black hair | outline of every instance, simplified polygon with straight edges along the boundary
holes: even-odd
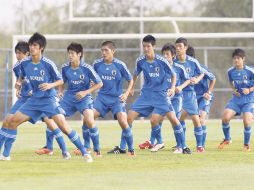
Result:
[[[175,43],[175,44],[178,43],[182,43],[185,45],[183,46],[188,46],[188,42],[186,38],[181,37],[177,39]]]
[[[81,44],[74,42],[73,42],[67,47],[67,51],[71,51],[70,50],[77,52],[75,53],[81,53],[81,55],[80,60],[82,58],[83,54],[83,46]]]
[[[246,57],[245,56],[245,51],[239,48],[238,48],[234,50],[232,54],[232,57],[237,56],[241,57],[242,58]]]
[[[176,54],[176,50],[175,46],[169,43],[165,44],[162,48],[161,51],[162,55],[164,51],[170,51],[172,56],[174,56]]]
[[[142,42],[151,43],[153,47],[156,43],[156,40],[154,36],[150,35],[148,35],[144,37],[142,41]]]
[[[15,52],[18,51],[23,52],[21,53],[25,54],[29,52],[29,44],[28,43],[24,41],[21,41],[17,43],[15,47]]]
[[[110,49],[115,50],[116,48],[116,46],[114,42],[112,41],[105,41],[101,44],[101,48],[103,46],[108,46]]]
[[[195,58],[195,49],[191,46],[189,45],[186,51],[186,54],[190,56]]]
[[[46,40],[45,36],[37,32],[33,34],[30,38],[28,42],[29,45],[32,45],[34,43],[38,43],[41,49],[42,48],[43,48],[42,51],[43,52],[46,46],[47,41]]]

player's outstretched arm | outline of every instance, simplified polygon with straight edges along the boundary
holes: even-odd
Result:
[[[120,97],[121,101],[126,102],[127,99],[132,89],[133,85],[133,79],[132,79],[127,83],[129,83],[127,88],[126,92],[121,95]]]
[[[58,80],[52,83],[43,83],[39,85],[39,89],[43,91],[45,91],[59,86],[64,84],[63,80]]]
[[[184,83],[176,87],[176,88],[175,92],[178,93],[179,93],[186,87],[190,84],[190,80],[186,80]]]

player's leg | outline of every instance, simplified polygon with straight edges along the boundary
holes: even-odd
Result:
[[[2,128],[0,130],[0,144],[4,144],[4,149],[3,153],[0,158],[0,160],[10,160],[10,154],[12,146],[16,139],[17,133],[17,127],[22,123],[29,120],[30,118],[30,117],[20,112],[16,112],[8,121],[7,119],[5,123],[4,121]]]
[[[246,103],[248,104],[244,104],[242,108],[243,115],[244,131],[244,146],[243,150],[246,151],[250,151],[250,144],[251,128],[251,124],[253,115],[252,111],[253,112],[254,103]]]
[[[206,120],[207,116],[207,112],[202,110],[200,110],[200,122],[202,127],[203,135],[202,142],[202,146],[205,147],[206,139],[207,131]]]
[[[134,148],[133,143],[133,136],[131,127],[128,124],[127,119],[127,115],[125,111],[126,110],[122,110],[121,112],[116,113],[116,117],[120,126],[122,129],[122,136],[124,137],[128,147],[128,152],[130,156],[135,156]],[[115,116],[114,112],[113,113]]]

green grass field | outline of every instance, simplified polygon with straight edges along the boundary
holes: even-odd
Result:
[[[138,144],[146,140],[150,132],[149,122],[139,121],[134,123],[133,133],[137,157],[131,158],[126,155],[107,155],[106,152],[119,142],[120,134],[120,128],[116,122],[98,122],[98,126],[100,130],[101,144],[103,157],[95,159],[93,163],[85,163],[81,157],[72,155],[72,160],[63,160],[56,143],[54,147],[55,149],[53,156],[37,156],[33,151],[45,144],[45,127],[42,122],[34,126],[30,124],[25,124],[19,128],[19,134],[12,152],[12,161],[8,162],[0,162],[0,190],[48,190],[52,189],[57,190],[106,189],[137,190],[141,189],[150,190],[168,189],[173,190],[186,189],[205,190],[222,190],[226,189],[235,190],[254,190],[254,151],[246,153],[242,151],[243,141],[243,130],[242,123],[237,120],[232,122],[231,131],[233,142],[228,148],[222,151],[217,150],[217,146],[223,137],[220,125],[220,121],[209,121],[206,153],[202,154],[193,153],[192,155],[174,155],[170,148],[175,144],[171,127],[167,121],[164,122],[163,129],[163,135],[166,147],[158,153],[152,153],[148,150],[138,150]],[[187,143],[193,151],[195,148],[195,140],[192,126],[188,121],[187,136]],[[70,122],[71,125],[81,134],[80,122]],[[76,148],[65,138],[71,153]]]

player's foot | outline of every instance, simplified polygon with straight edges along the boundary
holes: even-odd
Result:
[[[160,143],[162,144],[156,144],[152,149],[151,147],[151,152],[156,152],[164,148],[164,146],[165,148],[164,143]]]
[[[107,154],[126,154],[126,150],[119,149],[121,148],[119,146],[115,146],[112,150],[108,151]]]
[[[178,147],[172,152],[175,154],[182,154],[183,153],[183,149]]]
[[[77,149],[73,151],[74,154],[78,156],[81,156],[82,154],[80,150],[78,149]],[[90,154],[91,153],[91,149],[89,148],[85,150],[88,151],[86,152]]]
[[[177,149],[178,148],[176,144],[175,146],[174,146],[171,148],[173,151]]]
[[[230,140],[225,140],[225,139],[219,144],[218,149],[223,149],[223,148],[233,142]]]
[[[102,157],[102,155],[100,151],[94,151],[94,157],[98,157],[98,158]]]
[[[93,159],[91,155],[89,154],[87,154],[83,156],[84,161],[88,163],[94,162],[93,161]]]
[[[150,141],[145,141],[144,143],[140,144],[139,143],[139,148],[142,149],[150,149],[154,147],[153,143],[152,145]]]
[[[10,156],[6,157],[1,154],[0,157],[0,161],[10,161],[11,159],[11,157]]]
[[[205,151],[204,147],[197,147],[196,152],[199,153],[204,153]]]
[[[248,145],[244,145],[243,150],[245,152],[250,152],[251,150],[250,146]]]
[[[192,151],[187,147],[186,146],[183,150],[183,154],[192,154]]]
[[[53,150],[48,149],[47,147],[42,147],[44,148],[41,148],[35,151],[36,154],[41,155],[45,154],[48,155],[52,156],[53,154]]]
[[[69,160],[71,157],[70,153],[68,152],[64,152],[66,153],[62,153],[63,160],[64,159]]]
[[[128,156],[133,157],[137,156],[136,155],[134,150],[129,150],[128,152]]]

